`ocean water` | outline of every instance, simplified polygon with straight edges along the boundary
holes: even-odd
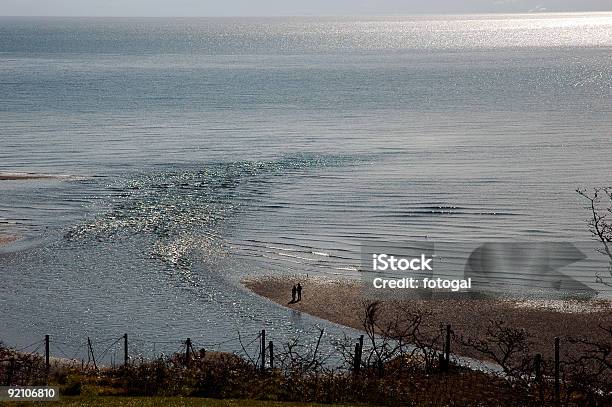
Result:
[[[212,346],[238,335],[249,338],[265,327],[270,338],[282,339],[321,323],[331,340],[350,331],[274,305],[246,291],[238,282],[244,277],[276,274],[358,278],[360,247],[364,241],[432,241],[439,245],[439,262],[449,274],[462,274],[466,254],[483,242],[573,242],[590,258],[561,270],[578,281],[602,291],[594,282],[595,273],[607,272],[585,225],[589,212],[574,189],[609,184],[612,173],[612,13],[370,18],[71,19],[53,18],[0,18],[0,171],[60,175],[57,179],[0,181],[0,232],[25,236],[19,243],[0,249],[0,325],[4,342],[24,346],[49,332],[66,351],[82,357],[84,338],[115,338],[127,331],[141,354],[172,350],[186,337],[199,338],[195,345]],[[508,277],[520,291],[528,285],[519,273]],[[236,350],[236,343],[218,345],[225,350]]]

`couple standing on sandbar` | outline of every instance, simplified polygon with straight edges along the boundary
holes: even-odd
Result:
[[[296,287],[296,285],[293,285],[292,292],[292,299],[290,303],[291,304],[301,301],[302,286],[299,282]],[[296,297],[297,294],[297,299]]]

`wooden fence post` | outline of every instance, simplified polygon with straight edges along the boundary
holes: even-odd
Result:
[[[560,399],[560,341],[559,337],[555,337],[554,341],[555,345],[555,350],[554,383],[554,393],[555,403],[559,405]]]
[[[87,337],[88,349],[88,350],[91,355],[92,361],[93,361],[94,369],[98,370],[97,369],[97,366],[93,349],[91,341],[89,337]]]
[[[15,357],[12,357],[10,360],[10,365],[9,369],[7,386],[9,386],[13,385],[13,378],[15,371],[16,366]]]
[[[123,337],[124,339],[124,366],[127,367],[129,362],[128,343],[128,335],[126,332]]]
[[[269,345],[270,361],[270,369],[273,370],[274,368],[274,352],[273,341],[269,341]]]
[[[50,359],[49,361],[50,355],[50,335],[46,334],[45,337],[44,341],[45,343],[45,366],[47,371],[49,370],[50,366]]]
[[[189,338],[187,338],[185,344],[186,344],[186,348],[185,361],[186,366],[189,366],[190,362],[190,360],[191,354],[190,356],[191,348],[191,339]]]
[[[451,325],[447,323],[446,327],[446,331],[445,350],[445,356],[444,369],[447,373],[449,371],[450,363],[450,358],[451,336]]]
[[[358,374],[360,370],[362,358],[364,335],[361,335],[358,342],[357,342],[355,346],[354,367],[354,371],[357,375]]]
[[[360,368],[360,347],[358,341],[355,345],[355,349],[354,358],[353,365],[354,363],[353,369],[355,374],[359,374]]]
[[[360,362],[361,360],[363,349],[364,339],[364,335],[360,335],[359,341],[360,355]]]
[[[535,355],[534,365],[535,363],[535,380],[538,386],[538,390],[539,394],[540,404],[543,405],[544,401],[544,390],[542,384],[542,374],[541,367],[542,355],[539,353]]]
[[[266,332],[264,328],[261,332],[261,370],[265,372],[266,366],[265,367],[266,362]]]

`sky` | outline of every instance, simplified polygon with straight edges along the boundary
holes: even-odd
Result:
[[[527,12],[550,11],[612,11],[612,0],[383,0],[193,0],[0,0],[0,15],[7,16],[276,16],[299,15],[351,15],[374,14],[464,13]]]

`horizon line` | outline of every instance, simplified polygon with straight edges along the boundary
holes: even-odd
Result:
[[[334,14],[287,14],[265,15],[231,15],[227,14],[207,15],[58,15],[8,15],[0,14],[0,18],[152,18],[178,18],[182,19],[197,18],[300,18],[307,17],[316,18],[339,17],[400,17],[423,16],[459,16],[482,15],[534,15],[532,16],[551,14],[607,14],[612,13],[612,9],[608,10],[571,10],[561,11],[557,10],[509,12],[493,11],[464,12],[460,13],[452,12],[447,13],[441,12],[388,13],[372,13],[342,14],[338,13]]]

